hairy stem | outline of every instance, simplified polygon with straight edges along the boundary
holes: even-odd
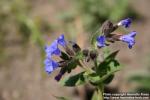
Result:
[[[98,100],[104,100],[103,94],[104,90],[104,88],[103,84],[101,84],[97,87],[98,91],[98,97],[99,95]]]

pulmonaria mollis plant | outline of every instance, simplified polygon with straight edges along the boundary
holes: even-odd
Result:
[[[123,27],[127,29],[130,27],[132,20],[129,18],[122,20],[116,24],[114,24],[110,21],[108,20],[104,22],[101,28],[101,32],[96,32],[98,33],[93,34],[91,41],[91,48],[89,49],[81,49],[79,45],[73,41],[69,41],[65,40],[65,38],[63,34],[61,35],[49,45],[45,45],[46,58],[44,62],[45,66],[45,71],[49,74],[50,74],[57,69],[59,70],[59,73],[55,76],[55,80],[60,82],[62,85],[67,86],[76,86],[88,83],[92,84],[96,88],[94,93],[93,96],[94,100],[103,100],[103,98],[104,86],[112,81],[113,78],[115,73],[121,69],[120,63],[116,60],[116,56],[119,51],[118,49],[117,51],[107,54],[107,56],[103,57],[99,56],[102,55],[99,51],[100,51],[104,48],[117,41],[119,41],[127,44],[129,49],[130,49],[134,46],[135,42],[135,37],[137,33],[133,31],[127,33],[119,34],[115,34],[115,32],[114,31],[120,27]],[[77,74],[66,78],[64,74],[67,73],[71,73],[72,70],[76,68],[77,67],[81,67],[83,70]],[[55,59],[54,60],[54,56],[58,56],[60,59],[59,61]],[[104,59],[100,61],[100,57]],[[89,62],[94,64],[88,64]]]

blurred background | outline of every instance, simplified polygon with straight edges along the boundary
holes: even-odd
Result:
[[[106,91],[109,92],[150,92],[150,35],[150,12],[149,14],[150,6],[150,1],[148,0],[91,0],[0,0],[0,100],[56,100],[54,95],[59,96],[63,96],[71,98],[75,98],[72,100],[84,100],[82,99],[91,100],[84,97],[86,95],[85,90],[88,91],[89,89],[89,95],[92,95],[91,89],[87,86],[80,86],[75,88],[71,88],[63,87],[59,84],[52,78],[59,72],[55,71],[52,75],[47,75],[44,71],[43,59],[45,58],[44,51],[44,46],[46,43],[50,43],[61,34],[64,33],[66,37],[66,39],[75,41],[83,48],[87,48],[89,42],[89,36],[97,30],[105,20],[109,19],[116,23],[122,19],[129,17],[133,19],[133,23],[129,30],[135,30],[139,33],[136,38],[136,44],[133,49],[129,50],[126,44],[122,43],[116,43],[110,46],[111,50],[116,50],[120,49],[120,52],[117,58],[121,63],[124,69],[117,73],[112,83],[107,86]],[[125,32],[120,30],[116,32]]]

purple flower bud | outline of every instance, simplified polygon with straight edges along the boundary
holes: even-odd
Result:
[[[119,39],[124,42],[128,43],[128,48],[129,46],[130,50],[135,43],[135,41],[134,37],[136,36],[137,32],[133,31],[129,33],[130,34],[120,36],[120,38]]]
[[[132,21],[131,18],[126,18],[128,19],[121,20],[118,24],[118,26],[124,26],[125,28],[129,28],[131,24]]]
[[[59,66],[57,62],[56,62],[50,58],[47,57],[44,62],[45,66],[45,71],[49,74],[57,68],[59,67],[57,66]]]
[[[55,80],[58,81],[60,80],[65,73],[66,72],[61,72],[60,70],[60,72],[56,77],[55,75]]]
[[[97,46],[101,48],[101,47],[105,47],[106,46],[105,42],[106,40],[105,36],[98,36],[97,39]]]

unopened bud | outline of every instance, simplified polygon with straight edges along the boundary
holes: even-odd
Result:
[[[111,36],[110,35],[110,33],[111,33],[117,29],[118,27],[118,25],[113,25],[113,23],[111,21],[107,20],[102,24],[102,33],[107,37]]]
[[[90,52],[90,57],[92,60],[96,59],[98,54],[97,55],[97,51],[93,51],[95,50],[91,51]]]
[[[90,50],[86,49],[82,51],[84,56],[87,57],[89,55],[89,51]]]

